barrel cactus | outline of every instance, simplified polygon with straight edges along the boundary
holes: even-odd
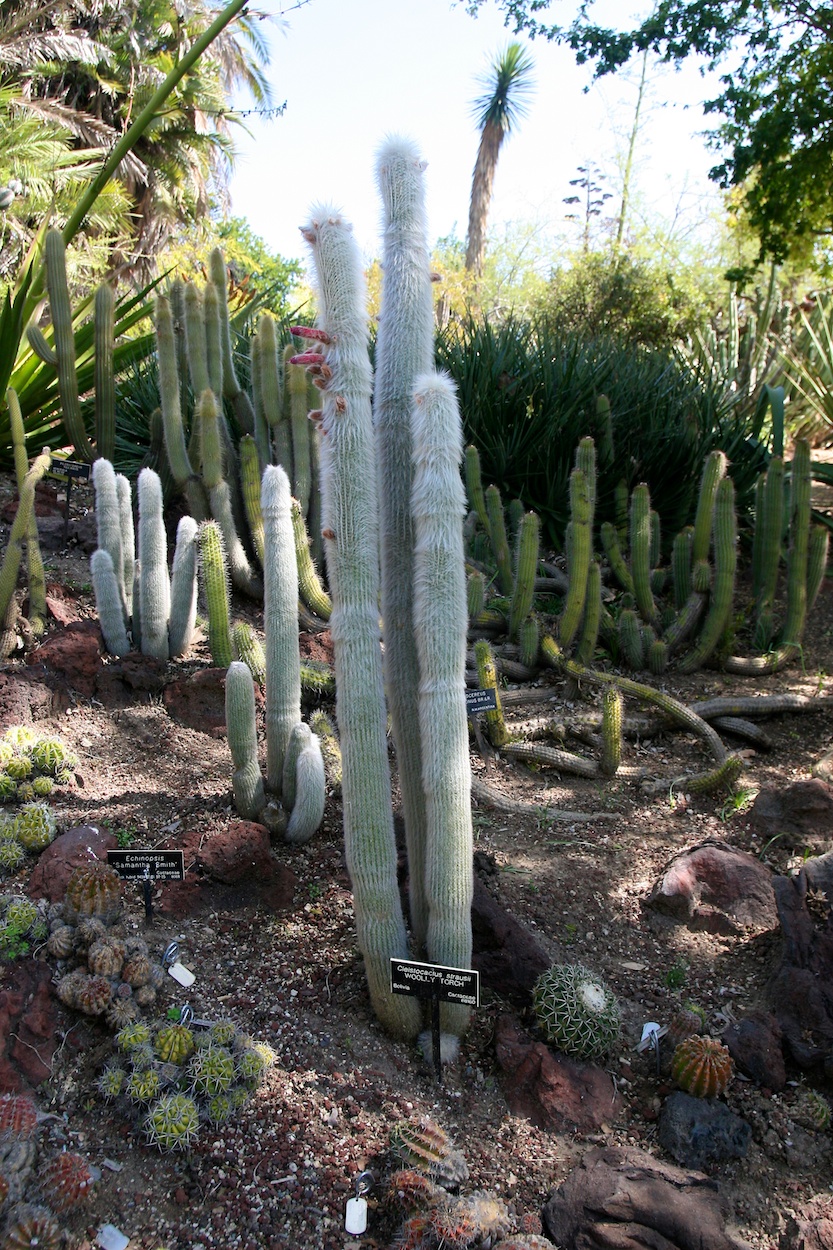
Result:
[[[733,1074],[733,1062],[727,1048],[717,1038],[695,1035],[684,1040],[674,1050],[671,1069],[672,1077],[684,1091],[696,1097],[713,1098],[724,1093]]]
[[[117,872],[99,861],[76,868],[68,880],[65,904],[67,920],[77,917],[95,917],[104,922],[112,921],[117,915],[121,905],[122,883]]]
[[[145,1131],[150,1143],[157,1146],[161,1151],[167,1151],[187,1149],[199,1129],[199,1112],[195,1100],[188,1095],[179,1093],[162,1096],[151,1108],[145,1122]]]
[[[88,1194],[94,1178],[88,1163],[80,1154],[64,1151],[53,1158],[41,1167],[39,1175],[39,1186],[44,1199],[55,1212],[66,1212],[78,1206]]]
[[[590,1059],[602,1056],[610,1050],[618,1038],[620,1030],[620,1013],[615,997],[602,980],[582,964],[569,965],[554,965],[539,977],[533,989],[533,1008],[537,1021],[550,1041],[565,1053],[583,1059]]]

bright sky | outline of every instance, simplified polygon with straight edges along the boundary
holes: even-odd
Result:
[[[275,119],[247,118],[253,137],[239,140],[240,154],[231,184],[233,214],[243,216],[272,249],[287,257],[307,257],[298,229],[314,204],[334,204],[351,221],[367,259],[378,254],[379,205],[374,176],[375,152],[387,134],[403,134],[417,142],[426,160],[430,241],[454,232],[465,238],[472,171],[479,141],[470,106],[483,89],[478,81],[498,53],[516,37],[505,27],[496,4],[487,4],[475,20],[451,0],[315,0],[293,11],[292,0],[260,0],[259,7],[285,16],[283,29],[272,28],[268,36],[272,52],[270,75],[276,103],[288,102],[284,115]],[[590,160],[604,172],[610,192],[619,190],[616,155],[623,154],[633,119],[638,67],[593,86],[589,68],[576,66],[572,53],[539,40],[525,44],[534,60],[536,88],[529,113],[501,150],[490,221],[496,228],[509,221],[540,222],[552,237],[568,229],[563,202],[580,165]],[[655,211],[672,220],[681,209],[690,226],[717,201],[706,174],[714,159],[699,136],[705,125],[699,104],[706,90],[694,65],[678,73],[664,67],[652,70],[652,87],[636,163],[638,189]],[[600,0],[599,17],[626,16],[632,6],[616,0]],[[554,16],[561,17],[566,5],[554,5]],[[612,215],[619,201],[607,202]]]

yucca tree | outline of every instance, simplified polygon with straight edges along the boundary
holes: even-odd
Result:
[[[519,43],[511,43],[495,60],[482,80],[484,91],[473,103],[473,114],[481,135],[473,175],[470,203],[465,268],[478,276],[482,273],[488,218],[498,158],[503,142],[527,113],[532,84],[533,61]]]

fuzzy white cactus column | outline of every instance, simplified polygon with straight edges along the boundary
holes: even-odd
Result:
[[[408,856],[410,917],[413,945],[419,956],[425,952],[428,917],[424,880],[426,825],[418,710],[419,665],[413,623],[413,529],[411,517],[412,457],[411,416],[415,378],[433,368],[433,316],[427,235],[424,178],[425,166],[414,143],[404,138],[390,138],[378,153],[376,172],[383,205],[383,250],[381,306],[375,355],[374,416],[378,455],[385,683],[398,767]]]
[[[261,485],[261,505],[264,527],[264,614],[266,678],[267,789],[277,796],[281,793],[285,754],[293,729],[301,720],[301,686],[297,612],[298,598],[298,574],[291,514],[291,495],[288,477],[281,466],[266,466]]]
[[[165,660],[169,658],[168,624],[170,612],[170,580],[167,562],[167,546],[163,515],[163,500],[160,478],[153,470],[146,468],[140,472],[138,479],[140,593],[141,653]]]
[[[466,500],[460,472],[463,449],[462,430],[454,385],[446,375],[430,374],[417,378],[414,395],[413,440],[414,477],[411,503],[415,530],[414,575],[414,619],[420,671],[419,716],[422,740],[422,775],[426,798],[427,830],[425,884],[428,907],[427,951],[430,962],[453,967],[470,968],[472,951],[471,908],[473,889],[473,847],[471,809],[471,782],[465,676],[468,616],[463,534]],[[469,1008],[443,1003],[440,1022],[444,1032],[459,1035],[468,1027]]]
[[[371,406],[371,373],[361,257],[350,227],[330,208],[320,207],[303,233],[311,247],[319,295],[318,350],[303,354],[301,361],[311,366],[321,390],[321,476],[323,527],[333,605],[330,627],[334,643],[338,715],[343,761],[343,814],[347,863],[352,883],[357,933],[374,1010],[385,1028],[396,1036],[412,1038],[418,1034],[421,1014],[417,1000],[390,994],[389,959],[408,956],[407,936],[398,892],[379,626],[378,504]]]

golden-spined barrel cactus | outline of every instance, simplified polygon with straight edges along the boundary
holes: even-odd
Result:
[[[617,1041],[620,1031],[620,1011],[614,995],[597,975],[581,964],[569,965],[554,965],[539,977],[533,989],[533,1008],[537,1021],[550,1042],[565,1053],[583,1059],[590,1059],[606,1055]]]
[[[156,1052],[163,1062],[183,1065],[193,1052],[195,1047],[193,1033],[185,1025],[174,1023],[163,1028],[157,1033],[154,1043]]]
[[[685,1039],[674,1050],[671,1069],[672,1076],[681,1089],[695,1097],[714,1098],[724,1093],[733,1074],[733,1062],[727,1048],[716,1038],[696,1035]]]
[[[77,867],[68,880],[65,903],[65,918],[69,920],[81,917],[95,917],[106,923],[115,919],[121,907],[122,884],[118,872],[97,861]]]
[[[395,1127],[391,1136],[391,1150],[405,1167],[420,1172],[442,1186],[456,1187],[468,1178],[468,1168],[462,1153],[454,1148],[444,1130],[430,1119],[424,1118],[420,1120],[403,1120]]]

